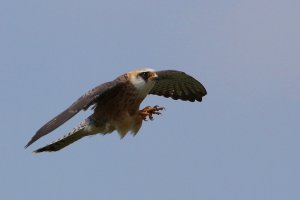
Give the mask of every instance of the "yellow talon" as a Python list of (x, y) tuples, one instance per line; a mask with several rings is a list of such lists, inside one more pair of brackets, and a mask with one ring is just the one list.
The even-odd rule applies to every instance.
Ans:
[(163, 107), (156, 106), (152, 107), (148, 106), (144, 108), (145, 109), (140, 110), (140, 114), (143, 120), (146, 121), (147, 121), (147, 118), (148, 116), (151, 121), (154, 119), (153, 116), (154, 114), (158, 115), (162, 114), (159, 111), (166, 109)]

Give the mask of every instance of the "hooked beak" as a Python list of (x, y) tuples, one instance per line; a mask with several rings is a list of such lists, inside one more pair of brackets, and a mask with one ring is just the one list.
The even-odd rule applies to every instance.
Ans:
[(160, 78), (158, 76), (154, 71), (149, 78), (149, 80), (156, 81)]

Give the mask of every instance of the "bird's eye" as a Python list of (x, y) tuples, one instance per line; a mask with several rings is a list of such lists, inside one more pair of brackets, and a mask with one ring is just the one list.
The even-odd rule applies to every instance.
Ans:
[(143, 72), (139, 74), (141, 75), (140, 76), (144, 79), (146, 79), (144, 80), (148, 79), (149, 75), (149, 72)]

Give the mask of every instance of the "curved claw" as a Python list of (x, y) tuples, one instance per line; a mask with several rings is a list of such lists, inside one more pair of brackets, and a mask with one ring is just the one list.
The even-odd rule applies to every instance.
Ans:
[(150, 120), (153, 121), (154, 117), (153, 119), (153, 115), (158, 115), (162, 114), (158, 111), (165, 110), (165, 108), (164, 107), (160, 107), (157, 105), (153, 107), (148, 106), (141, 110), (140, 109), (140, 114), (142, 118), (144, 121), (148, 121), (147, 118), (148, 116)]

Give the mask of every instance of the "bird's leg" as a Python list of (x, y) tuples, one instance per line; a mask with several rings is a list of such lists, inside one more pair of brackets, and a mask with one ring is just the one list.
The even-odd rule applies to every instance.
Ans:
[(152, 106), (148, 106), (144, 108), (145, 109), (140, 110), (140, 115), (144, 121), (147, 121), (147, 118), (148, 116), (150, 120), (153, 120), (153, 116), (151, 116), (155, 114), (159, 115), (162, 113), (158, 112), (165, 109), (166, 108), (157, 106), (151, 107)]

